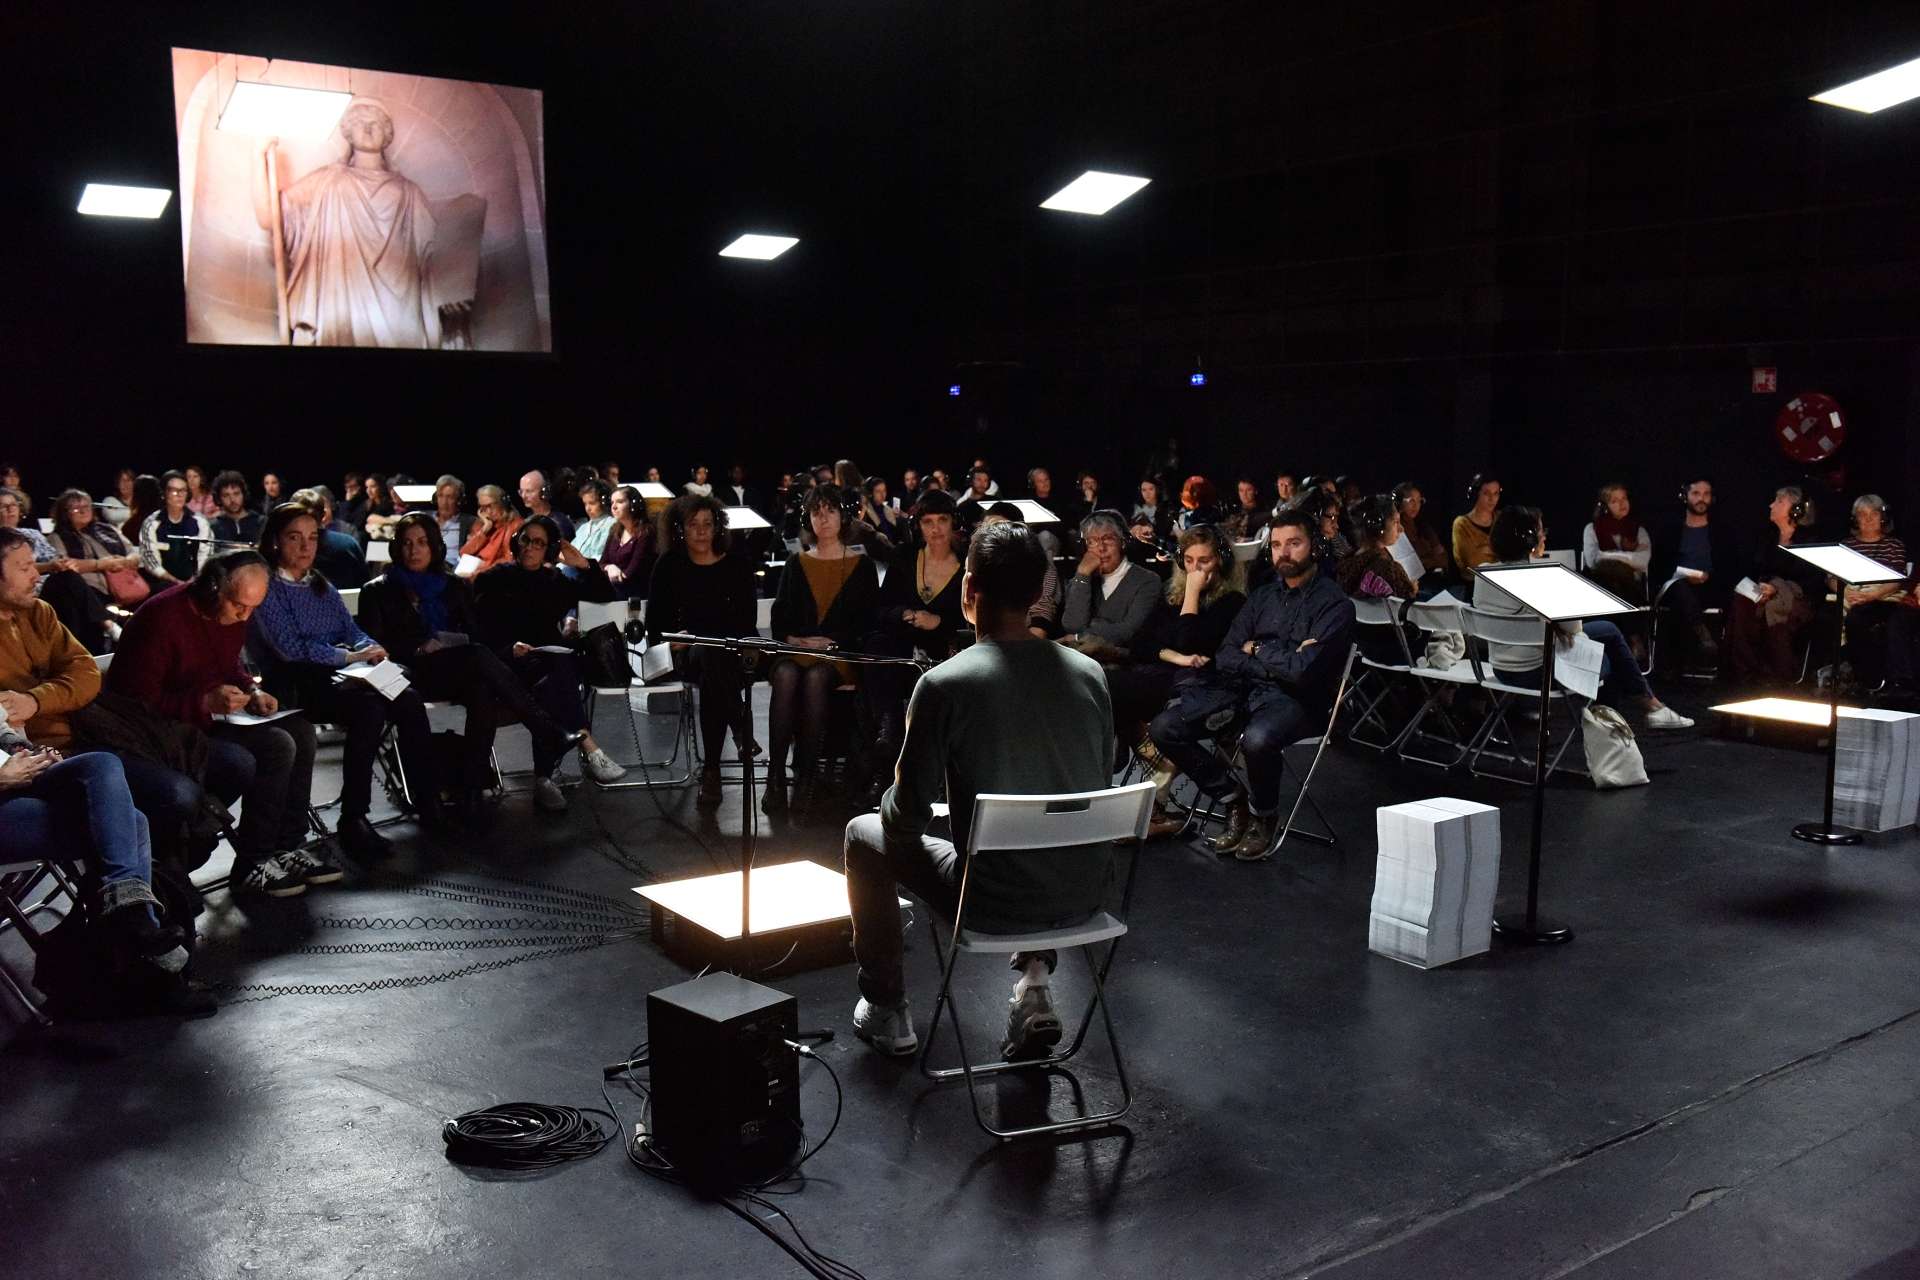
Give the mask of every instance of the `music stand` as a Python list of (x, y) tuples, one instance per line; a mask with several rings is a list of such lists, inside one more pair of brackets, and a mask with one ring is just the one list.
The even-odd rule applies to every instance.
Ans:
[(1573, 935), (1568, 926), (1539, 917), (1538, 904), (1548, 739), (1557, 623), (1637, 612), (1641, 610), (1554, 561), (1544, 560), (1520, 564), (1479, 566), (1475, 575), (1501, 590), (1542, 620), (1544, 639), (1542, 654), (1538, 730), (1526, 914), (1494, 918), (1494, 934), (1509, 942), (1539, 944), (1568, 942)]
[(1059, 517), (1038, 501), (1030, 499), (1013, 499), (1008, 500), (1021, 511), (1023, 522), (1029, 525), (1060, 523)]
[(1836, 597), (1834, 613), (1834, 646), (1829, 674), (1828, 741), (1824, 815), (1820, 823), (1804, 822), (1791, 828), (1794, 839), (1825, 845), (1851, 845), (1861, 842), (1861, 834), (1835, 827), (1834, 814), (1839, 728), (1839, 658), (1845, 618), (1844, 587), (1899, 581), (1906, 576), (1903, 572), (1886, 567), (1850, 548), (1837, 544), (1814, 544), (1802, 546), (1786, 545), (1779, 548), (1814, 566), (1844, 585)]
[(727, 532), (746, 532), (772, 528), (772, 524), (753, 508), (741, 506), (726, 506)]

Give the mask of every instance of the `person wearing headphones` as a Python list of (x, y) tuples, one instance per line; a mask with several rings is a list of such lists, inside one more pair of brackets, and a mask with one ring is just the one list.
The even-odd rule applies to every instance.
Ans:
[[(1631, 707), (1641, 711), (1643, 727), (1652, 730), (1679, 730), (1693, 727), (1694, 722), (1667, 707), (1653, 694), (1619, 626), (1607, 619), (1557, 623), (1556, 646), (1564, 647), (1574, 635), (1582, 634), (1603, 647), (1601, 701), (1617, 709)], [(1528, 507), (1505, 508), (1495, 517), (1490, 540), (1495, 559), (1486, 563), (1515, 564), (1546, 557), (1546, 527), (1539, 511)], [(1488, 659), (1503, 682), (1525, 688), (1538, 688), (1542, 651), (1540, 647), (1488, 643)], [(1471, 604), (1483, 612), (1533, 617), (1524, 605), (1488, 580), (1475, 577)]]
[(1683, 482), (1678, 494), (1680, 508), (1653, 539), (1655, 557), (1649, 579), (1656, 609), (1666, 607), (1677, 625), (1674, 639), (1683, 646), (1685, 666), (1699, 673), (1712, 674), (1718, 667), (1719, 645), (1706, 620), (1708, 609), (1724, 609), (1734, 584), (1739, 580), (1744, 557), (1729, 525), (1711, 519), (1716, 494), (1712, 480), (1700, 476)]
[(426, 710), (419, 690), (410, 687), (390, 699), (364, 681), (340, 678), (339, 672), (350, 665), (383, 661), (388, 653), (357, 625), (336, 588), (313, 567), (321, 535), (318, 520), (306, 506), (290, 503), (274, 508), (263, 527), (259, 551), (272, 572), (265, 597), (250, 618), (251, 651), (262, 665), (262, 685), (282, 706), (302, 708), (311, 722), (336, 725), (346, 733), (337, 839), (349, 855), (365, 860), (385, 858), (393, 849), (370, 822), (373, 767), (387, 726), (393, 725), (419, 820), (430, 830), (445, 831), (448, 824), (439, 804), (437, 771)]
[(1747, 579), (1755, 586), (1751, 596), (1738, 590), (1733, 593), (1728, 629), (1728, 643), (1734, 679), (1747, 684), (1795, 684), (1797, 673), (1792, 646), (1813, 618), (1816, 605), (1825, 593), (1825, 579), (1818, 569), (1788, 551), (1798, 535), (1816, 521), (1815, 505), (1798, 485), (1778, 487), (1769, 506), (1769, 525), (1760, 535), (1744, 567)]
[[(512, 560), (481, 576), (474, 587), (480, 637), (528, 689), (551, 722), (567, 733), (567, 743), (577, 746), (584, 770), (597, 782), (614, 783), (627, 773), (586, 731), (584, 699), (587, 694), (580, 657), (572, 643), (579, 635), (576, 611), (582, 599), (607, 600), (614, 596), (606, 576), (562, 537), (557, 523), (548, 515), (533, 515), (512, 536)], [(533, 744), (535, 773), (534, 802), (542, 810), (563, 811), (568, 801), (552, 777), (564, 752), (550, 738), (536, 733)], [(556, 562), (584, 571), (572, 579), (558, 571)]]
[[(1591, 521), (1584, 527), (1579, 565), (1585, 575), (1626, 602), (1642, 607), (1650, 603), (1648, 576), (1652, 552), (1652, 539), (1642, 523), (1633, 515), (1630, 495), (1624, 483), (1608, 482), (1599, 488)], [(1637, 662), (1645, 664), (1645, 619), (1637, 616), (1631, 624), (1630, 642)]]
[(523, 520), (507, 501), (505, 491), (498, 485), (486, 484), (476, 490), (477, 515), (469, 535), (458, 551), (461, 556), (472, 555), (480, 561), (480, 573), (510, 562), (513, 558), (512, 540), (523, 524)]
[[(227, 724), (223, 718), (238, 711), (269, 716), (280, 709), (275, 695), (256, 687), (241, 658), (249, 620), (269, 594), (270, 576), (265, 558), (245, 549), (210, 559), (191, 582), (152, 597), (127, 623), (105, 680), (105, 689), (137, 700), (170, 718), (198, 728), (212, 738), (206, 786), (224, 799), (244, 795), (229, 883), (242, 891), (283, 898), (343, 879), (340, 868), (305, 848), (316, 745), (315, 729), (309, 719), (294, 714), (265, 724)], [(129, 764), (129, 777), (142, 778), (160, 766), (136, 761)]]
[(553, 520), (558, 528), (562, 539), (571, 540), (574, 535), (574, 524), (570, 517), (554, 508), (551, 503), (551, 485), (544, 471), (536, 469), (525, 474), (519, 479), (518, 492), (521, 503), (526, 509), (528, 518), (543, 516)]
[(1467, 492), (1470, 510), (1454, 519), (1451, 529), (1451, 547), (1456, 569), (1464, 582), (1472, 583), (1474, 570), (1480, 565), (1494, 561), (1495, 555), (1491, 543), (1491, 532), (1503, 491), (1499, 478), (1490, 473), (1483, 472), (1472, 477)]
[(1448, 563), (1448, 546), (1434, 530), (1424, 513), (1425, 501), (1423, 490), (1413, 481), (1404, 481), (1394, 486), (1392, 496), (1403, 534), (1419, 557), (1425, 570), (1423, 580), (1436, 587), (1446, 574)]
[(1884, 681), (1898, 693), (1910, 693), (1913, 684), (1916, 611), (1908, 551), (1903, 540), (1894, 533), (1890, 507), (1880, 495), (1868, 493), (1855, 498), (1850, 511), (1850, 532), (1843, 545), (1890, 569), (1909, 576), (1894, 582), (1845, 587), (1846, 616), (1844, 654), (1867, 687), (1877, 687)]

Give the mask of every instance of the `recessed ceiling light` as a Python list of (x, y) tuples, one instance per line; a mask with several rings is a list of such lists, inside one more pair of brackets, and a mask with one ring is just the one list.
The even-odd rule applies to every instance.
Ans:
[(161, 216), (172, 195), (170, 190), (88, 182), (76, 210), (83, 215), (154, 219)]
[(1811, 100), (1865, 113), (1874, 113), (1920, 95), (1920, 59), (1916, 59), (1813, 96)]
[(1040, 207), (1047, 209), (1097, 215), (1102, 215), (1148, 184), (1152, 179), (1089, 170), (1042, 203)]
[(352, 98), (351, 93), (248, 82), (236, 83), (217, 125), (219, 131), (280, 138), (315, 140), (326, 138), (337, 126)]
[(798, 238), (757, 234), (743, 234), (719, 252), (719, 256), (763, 260), (775, 259), (799, 242)]

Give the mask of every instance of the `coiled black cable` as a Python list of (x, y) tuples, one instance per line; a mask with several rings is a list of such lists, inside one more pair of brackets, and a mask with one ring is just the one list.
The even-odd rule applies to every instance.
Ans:
[[(512, 1170), (542, 1169), (595, 1154), (615, 1138), (619, 1121), (607, 1110), (522, 1102), (476, 1109), (444, 1121), (442, 1132), (447, 1158), (463, 1165)], [(604, 1129), (594, 1116), (605, 1116), (615, 1127)]]

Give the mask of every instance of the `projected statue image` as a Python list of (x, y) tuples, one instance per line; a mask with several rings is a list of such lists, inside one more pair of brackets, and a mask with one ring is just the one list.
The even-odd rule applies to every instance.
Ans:
[(275, 141), (263, 139), (257, 144), (252, 189), (255, 218), (272, 239), (284, 337), (292, 345), (469, 350), (485, 201), (475, 194), (436, 203), (387, 162), (395, 132), (391, 115), (377, 100), (358, 99), (344, 111), (337, 130), (348, 146), (345, 157), (282, 185), (281, 158)]

